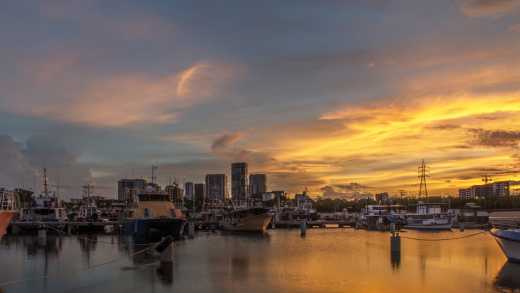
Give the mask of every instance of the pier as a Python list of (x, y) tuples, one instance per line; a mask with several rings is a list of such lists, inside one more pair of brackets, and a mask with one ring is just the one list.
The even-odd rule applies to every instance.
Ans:
[[(343, 220), (317, 220), (313, 221), (306, 221), (307, 228), (342, 228), (349, 227), (347, 228), (355, 227), (355, 222), (351, 221)], [(275, 224), (276, 228), (299, 228), (302, 222), (303, 221), (276, 221)]]

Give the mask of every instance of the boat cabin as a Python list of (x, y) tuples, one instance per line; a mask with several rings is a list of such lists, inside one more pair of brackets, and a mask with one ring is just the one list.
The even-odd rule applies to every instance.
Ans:
[(367, 207), (363, 209), (363, 213), (366, 215), (386, 215), (390, 214), (403, 213), (405, 209), (405, 207), (400, 205), (368, 205)]
[(261, 208), (255, 207), (256, 208), (241, 209), (232, 211), (229, 215), (232, 217), (237, 218), (245, 217), (249, 215), (258, 215), (265, 214), (269, 212), (269, 210), (265, 208)]
[(182, 211), (176, 208), (174, 204), (170, 200), (170, 194), (163, 192), (145, 192), (138, 195), (137, 207), (129, 212), (128, 217), (133, 218), (184, 218)]
[(419, 215), (432, 215), (443, 214), (447, 213), (448, 209), (448, 204), (446, 203), (429, 203), (419, 202), (417, 205), (416, 209), (416, 213)]

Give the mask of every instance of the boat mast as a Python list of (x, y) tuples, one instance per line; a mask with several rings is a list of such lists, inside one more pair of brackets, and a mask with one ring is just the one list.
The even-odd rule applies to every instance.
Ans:
[(48, 185), (47, 170), (45, 167), (43, 170), (43, 179), (44, 189), (44, 193), (45, 197), (48, 197)]
[(156, 175), (155, 173), (158, 168), (157, 166), (153, 165), (152, 166), (152, 175), (151, 179), (152, 183), (153, 184), (157, 183), (155, 182), (156, 180)]

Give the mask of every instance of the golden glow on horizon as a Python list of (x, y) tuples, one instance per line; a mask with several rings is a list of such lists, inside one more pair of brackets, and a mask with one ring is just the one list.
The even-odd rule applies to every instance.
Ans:
[[(481, 183), (480, 176), (488, 169), (514, 169), (515, 161), (513, 157), (515, 150), (506, 146), (490, 146), (478, 142), (478, 131), (513, 131), (520, 128), (520, 94), (513, 93), (506, 96), (477, 96), (461, 95), (457, 97), (440, 97), (397, 103), (382, 102), (378, 104), (347, 107), (343, 110), (325, 114), (319, 119), (340, 121), (344, 126), (344, 130), (339, 134), (332, 134), (328, 137), (310, 138), (287, 137), (282, 139), (284, 148), (272, 155), (280, 162), (319, 160), (330, 163), (315, 165), (299, 165), (301, 171), (313, 174), (332, 185), (353, 182), (376, 187), (374, 191), (381, 190), (396, 191), (404, 187), (412, 194), (416, 191), (417, 177), (417, 164), (424, 157), (431, 167), (430, 186), (432, 190), (454, 193), (457, 188)], [(496, 172), (496, 179), (514, 179), (516, 174), (509, 172)], [(348, 164), (350, 159), (367, 160), (356, 163)], [(337, 161), (348, 162), (342, 167), (335, 166)], [(313, 191), (318, 192), (320, 186), (314, 186)]]

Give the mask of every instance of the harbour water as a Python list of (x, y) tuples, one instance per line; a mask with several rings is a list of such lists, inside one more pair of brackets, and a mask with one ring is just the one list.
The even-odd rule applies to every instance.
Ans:
[[(49, 236), (44, 240), (26, 236), (10, 236), (2, 239), (0, 247), (0, 288), (5, 292), (245, 292), (468, 292), (505, 292), (520, 290), (520, 265), (509, 264), (492, 237), (487, 233), (464, 239), (445, 241), (422, 241), (402, 239), (400, 256), (390, 254), (389, 233), (347, 229), (312, 229), (302, 238), (298, 230), (271, 230), (265, 237), (216, 233), (198, 233), (195, 238), (175, 243), (173, 268), (169, 269), (160, 269), (157, 256), (149, 253), (135, 254), (143, 248), (134, 246), (126, 239), (115, 236), (69, 236), (65, 237)], [(451, 238), (476, 233), (468, 230), (464, 232), (441, 232), (437, 233), (405, 232), (403, 236), (419, 238)]]

